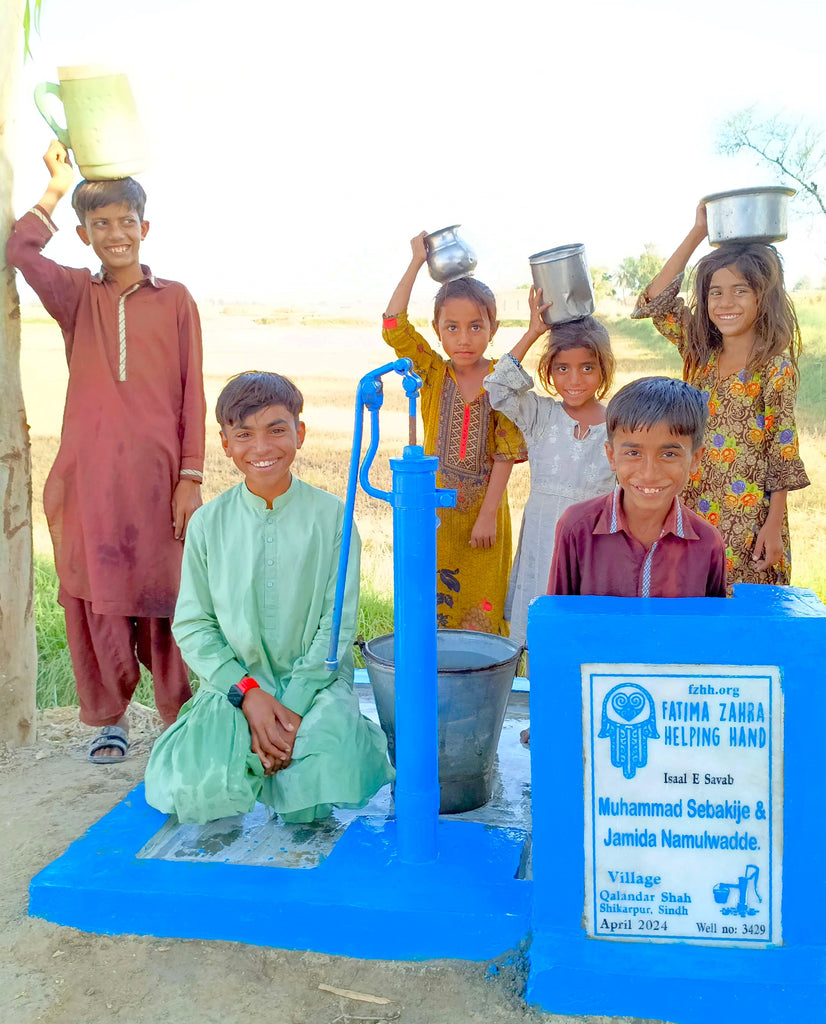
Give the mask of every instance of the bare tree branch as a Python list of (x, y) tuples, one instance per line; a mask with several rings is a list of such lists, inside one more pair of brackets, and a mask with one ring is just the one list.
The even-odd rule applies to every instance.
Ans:
[(737, 112), (725, 121), (720, 130), (717, 142), (718, 150), (731, 156), (745, 149), (756, 154), (760, 161), (780, 170), (781, 176), (799, 185), (801, 198), (817, 205), (825, 216), (826, 208), (818, 182), (826, 176), (826, 130), (800, 119), (789, 120), (780, 115), (761, 115), (754, 106)]

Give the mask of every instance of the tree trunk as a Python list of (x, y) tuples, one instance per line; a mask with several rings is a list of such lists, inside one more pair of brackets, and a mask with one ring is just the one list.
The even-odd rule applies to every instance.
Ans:
[(15, 747), (32, 741), (35, 735), (37, 662), (33, 608), (33, 591), (30, 444), (20, 378), (20, 313), (14, 270), (6, 265), (3, 252), (14, 219), (12, 209), (12, 176), (10, 130), (13, 124), (17, 82), (22, 62), (24, 0), (0, 0), (0, 195), (0, 410), (0, 494), (2, 501), (0, 528), (0, 742)]

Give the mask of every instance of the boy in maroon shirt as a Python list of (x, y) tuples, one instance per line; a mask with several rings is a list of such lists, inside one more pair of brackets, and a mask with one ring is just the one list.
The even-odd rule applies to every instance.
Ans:
[(102, 727), (89, 752), (94, 763), (112, 763), (125, 757), (128, 746), (126, 710), (139, 679), (140, 662), (152, 671), (158, 710), (168, 725), (191, 694), (187, 669), (170, 632), (179, 583), (183, 536), (191, 513), (199, 506), (204, 454), (205, 408), (199, 315), (190, 293), (179, 283), (157, 279), (139, 261), (139, 247), (150, 226), (143, 218), (145, 193), (133, 179), (79, 183), (71, 202), (81, 222), (76, 232), (103, 263), (100, 274), (59, 266), (40, 252), (56, 230), (50, 216), (73, 183), (73, 170), (64, 146), (54, 141), (44, 158), (52, 179), (40, 202), (16, 223), (6, 250), (7, 263), (18, 268), (63, 330), (69, 373), (60, 449), (44, 488), (44, 505), (52, 537), (82, 722)]
[(608, 404), (606, 415), (608, 460), (619, 481), (612, 494), (571, 506), (559, 520), (547, 593), (554, 595), (588, 595), (630, 597), (726, 597), (725, 547), (717, 529), (681, 503), (679, 496), (704, 454), (702, 440), (708, 413), (705, 395), (684, 382), (664, 377), (647, 377), (624, 386)]

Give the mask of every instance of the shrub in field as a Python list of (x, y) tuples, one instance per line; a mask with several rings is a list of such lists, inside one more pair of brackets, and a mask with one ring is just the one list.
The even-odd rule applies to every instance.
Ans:
[[(38, 663), (37, 692), (36, 699), (38, 708), (66, 706), (77, 706), (77, 699), (73, 670), (67, 643), (64, 614), (57, 600), (58, 582), (52, 559), (44, 555), (35, 555), (34, 566), (35, 614)], [(146, 671), (142, 669), (140, 682), (135, 692), (135, 698), (138, 702), (154, 707), (154, 699), (151, 678)]]
[(38, 661), (37, 707), (65, 706), (76, 703), (74, 679), (67, 643), (63, 612), (57, 602), (58, 583), (53, 564), (44, 556), (35, 556), (34, 567), (36, 633)]

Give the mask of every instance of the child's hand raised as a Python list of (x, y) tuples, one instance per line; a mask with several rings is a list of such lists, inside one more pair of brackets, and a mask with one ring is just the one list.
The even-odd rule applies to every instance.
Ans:
[(53, 138), (43, 158), (51, 176), (50, 189), (61, 197), (67, 193), (72, 186), (74, 178), (74, 170), (66, 147), (56, 139)]
[(542, 313), (552, 306), (552, 302), (543, 303), (542, 289), (531, 288), (529, 294), (530, 318), (528, 329), (522, 337), (510, 351), (510, 355), (520, 363), (534, 343), (548, 331), (548, 326), (542, 318)]
[(410, 241), (413, 257), (412, 262), (416, 262), (421, 266), (427, 261), (427, 250), (425, 242), (428, 232), (422, 231)]
[(548, 326), (542, 318), (542, 314), (548, 309), (552, 307), (553, 303), (549, 301), (543, 302), (543, 290), (531, 287), (529, 294), (530, 319), (528, 331), (526, 335), (536, 340), (549, 330)]
[(705, 238), (708, 233), (707, 211), (704, 203), (700, 202), (696, 209), (694, 231), (698, 237)]
[(648, 285), (640, 300), (648, 303), (661, 294), (676, 277), (684, 272), (689, 260), (696, 249), (706, 238), (708, 233), (707, 212), (704, 202), (699, 202), (696, 208), (694, 224), (686, 237), (666, 261), (659, 272)]
[(271, 774), (289, 766), (297, 731), (302, 719), (260, 687), (248, 691), (244, 697), (241, 709), (247, 720), (250, 730), (252, 751), (259, 757), (266, 774)]
[(387, 306), (385, 316), (394, 317), (407, 310), (414, 283), (421, 268), (427, 261), (427, 253), (425, 241), (428, 232), (422, 231), (411, 240), (412, 255), (409, 265), (395, 289)]

